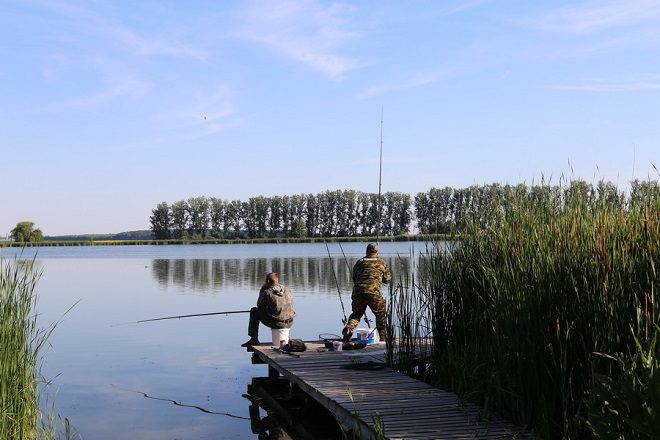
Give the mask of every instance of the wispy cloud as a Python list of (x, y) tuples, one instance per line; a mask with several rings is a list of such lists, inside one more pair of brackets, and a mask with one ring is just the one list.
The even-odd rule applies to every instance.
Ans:
[(590, 78), (581, 80), (573, 83), (563, 84), (557, 84), (548, 86), (548, 88), (558, 90), (593, 92), (631, 92), (655, 90), (660, 90), (660, 75), (651, 75), (635, 78), (612, 79), (600, 78)]
[(54, 14), (66, 23), (68, 32), (74, 28), (88, 36), (91, 41), (100, 39), (109, 46), (113, 46), (120, 50), (131, 54), (148, 56), (155, 55), (170, 55), (186, 57), (202, 58), (206, 56), (203, 50), (198, 47), (179, 41), (166, 34), (158, 35), (141, 33), (113, 22), (107, 17), (88, 9), (69, 3), (56, 0), (30, 0), (30, 3), (41, 9)]
[[(101, 106), (120, 99), (136, 100), (146, 96), (154, 88), (156, 79), (145, 67), (147, 62), (160, 56), (170, 56), (199, 59), (206, 57), (202, 50), (180, 41), (163, 31), (150, 34), (142, 30), (138, 31), (117, 22), (110, 13), (104, 13), (100, 10), (93, 10), (76, 3), (58, 0), (25, 0), (31, 10), (39, 12), (34, 17), (46, 17), (48, 26), (44, 31), (43, 39), (49, 43), (56, 41), (57, 52), (45, 57), (45, 64), (42, 68), (43, 78), (56, 86), (62, 83), (72, 96), (46, 105), (40, 110), (50, 111)], [(84, 81), (77, 82), (71, 78), (84, 78)]]
[(428, 85), (437, 82), (449, 79), (459, 74), (460, 69), (454, 68), (444, 68), (416, 74), (400, 80), (388, 82), (372, 86), (368, 88), (357, 96), (361, 99), (366, 99), (395, 91), (407, 90)]
[(333, 79), (341, 79), (345, 73), (362, 65), (359, 60), (338, 54), (340, 47), (345, 43), (356, 38), (359, 34), (351, 29), (353, 22), (351, 16), (354, 11), (353, 7), (337, 3), (328, 5), (316, 0), (278, 0), (269, 2), (249, 1), (243, 4), (236, 13), (238, 25), (234, 34), (240, 39), (261, 45), (320, 72)]
[(452, 3), (450, 3), (446, 6), (443, 12), (444, 15), (453, 15), (459, 13), (479, 7), (485, 4), (490, 2), (490, 0), (460, 0)]
[[(383, 157), (383, 163), (388, 164), (410, 164), (423, 162), (428, 158), (420, 156), (390, 156), (386, 157)], [(366, 166), (377, 165), (380, 163), (378, 159), (366, 159), (362, 160), (358, 160), (345, 162), (338, 162), (337, 165), (339, 166), (352, 167), (361, 167)]]
[(207, 55), (199, 48), (176, 40), (167, 35), (145, 35), (124, 26), (114, 23), (106, 18), (90, 10), (71, 3), (55, 0), (29, 0), (29, 3), (42, 10), (48, 11), (67, 21), (67, 27), (74, 27), (83, 32), (92, 39), (101, 38), (105, 44), (112, 45), (130, 54), (147, 56), (156, 55), (170, 55), (186, 57), (202, 58)]
[(235, 118), (237, 111), (231, 100), (229, 91), (223, 87), (215, 90), (194, 93), (188, 103), (179, 103), (179, 109), (175, 111), (161, 114), (160, 118), (165, 124), (181, 134), (184, 139), (196, 139), (216, 134), (236, 126), (240, 122)]
[(532, 26), (542, 30), (573, 33), (587, 33), (615, 27), (629, 25), (651, 20), (660, 17), (660, 0), (629, 0), (625, 1), (611, 0), (604, 2), (590, 2), (564, 8), (549, 12), (532, 22)]
[(146, 96), (152, 88), (153, 84), (136, 73), (128, 66), (122, 63), (118, 63), (108, 59), (98, 57), (87, 61), (88, 67), (99, 74), (99, 80), (94, 90), (76, 97), (58, 101), (45, 106), (42, 110), (47, 111), (56, 111), (75, 108), (93, 107), (102, 105), (118, 99), (126, 99), (135, 100)]

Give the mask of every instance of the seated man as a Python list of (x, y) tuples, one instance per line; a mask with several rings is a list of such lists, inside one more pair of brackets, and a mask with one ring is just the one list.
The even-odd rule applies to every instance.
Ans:
[(260, 290), (256, 307), (251, 308), (248, 329), (249, 340), (242, 344), (243, 347), (249, 347), (259, 343), (258, 334), (258, 328), (260, 322), (271, 329), (292, 327), (295, 314), (293, 307), (293, 298), (291, 290), (279, 283), (279, 275), (275, 272), (267, 274), (265, 282)]

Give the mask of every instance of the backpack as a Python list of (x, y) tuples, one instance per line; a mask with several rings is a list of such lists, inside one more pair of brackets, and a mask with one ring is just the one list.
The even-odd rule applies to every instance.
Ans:
[(289, 342), (282, 347), (281, 350), (287, 352), (302, 352), (306, 351), (307, 348), (304, 342), (300, 339), (290, 339)]

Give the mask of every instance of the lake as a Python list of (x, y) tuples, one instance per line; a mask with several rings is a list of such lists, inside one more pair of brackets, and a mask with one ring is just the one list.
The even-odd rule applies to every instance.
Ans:
[[(316, 341), (320, 333), (341, 333), (343, 316), (332, 267), (340, 284), (346, 314), (350, 314), (350, 266), (364, 254), (366, 243), (342, 243), (345, 259), (337, 242), (330, 244), (331, 259), (323, 243), (294, 244), (48, 247), (39, 249), (1, 249), (2, 257), (36, 258), (37, 265), (43, 272), (37, 288), (40, 327), (60, 321), (50, 339), (51, 347), (44, 357), (43, 376), (52, 382), (42, 397), (45, 411), (68, 419), (78, 439), (239, 439), (258, 438), (250, 430), (249, 401), (243, 397), (252, 378), (268, 375), (266, 365), (251, 365), (251, 355), (239, 345), (247, 339), (247, 314), (209, 316), (134, 324), (137, 320), (176, 315), (250, 309), (256, 302), (257, 294), (267, 272), (279, 272), (282, 283), (292, 288), (297, 315), (290, 337)], [(394, 242), (380, 244), (381, 256), (389, 262), (396, 276), (410, 270), (415, 252), (425, 249), (423, 243)], [(260, 340), (270, 341), (270, 329), (260, 326)]]

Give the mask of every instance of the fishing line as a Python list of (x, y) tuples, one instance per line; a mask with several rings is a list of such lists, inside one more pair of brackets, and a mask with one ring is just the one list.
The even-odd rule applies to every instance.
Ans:
[(342, 323), (345, 324), (348, 322), (345, 311), (345, 309), (341, 295), (341, 290), (338, 281), (334, 266), (327, 242), (324, 238), (324, 243), (326, 247), (332, 270), (333, 276), (335, 280), (336, 285), (341, 306), (343, 315), (343, 319)]
[(222, 415), (234, 418), (245, 420), (252, 420), (248, 417), (239, 416), (226, 412), (215, 412), (196, 405), (189, 405), (170, 399), (151, 396), (146, 393), (140, 391), (127, 389), (111, 384), (112, 387), (125, 391), (140, 394), (144, 397), (150, 399), (154, 400), (167, 401), (172, 403), (177, 406), (192, 408), (196, 409), (207, 414)]

